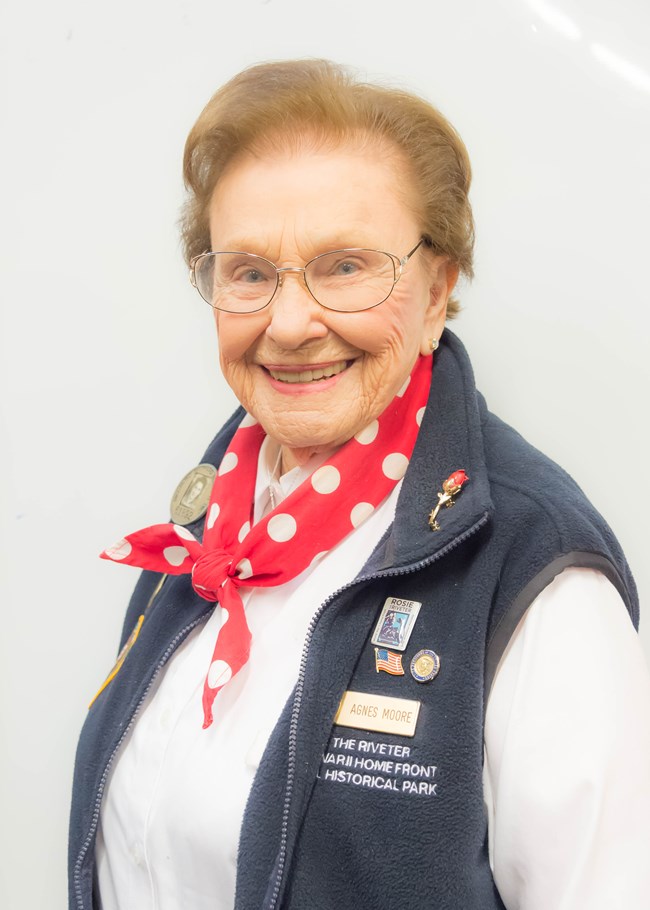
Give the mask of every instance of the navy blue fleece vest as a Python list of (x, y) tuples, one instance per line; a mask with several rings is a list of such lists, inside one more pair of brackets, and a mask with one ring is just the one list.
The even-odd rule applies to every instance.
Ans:
[[(634, 584), (614, 537), (570, 477), (489, 412), (475, 389), (471, 369), (461, 343), (447, 331), (436, 357), (430, 400), (397, 506), (395, 521), (356, 580), (323, 604), (310, 629), (297, 687), (272, 735), (254, 782), (241, 832), (236, 901), (237, 910), (287, 908), (319, 910), (433, 906), (458, 910), (502, 907), (489, 867), (482, 783), (484, 692), (515, 626), (537, 594), (566, 566), (590, 566), (604, 572), (618, 588), (636, 625), (638, 616)], [(91, 908), (94, 844), (99, 808), (108, 766), (157, 673), (191, 629), (206, 618), (213, 607), (194, 595), (186, 577), (170, 579), (149, 605), (158, 576), (144, 572), (137, 586), (123, 627), (125, 639), (141, 613), (147, 613), (140, 635), (116, 678), (93, 705), (81, 737), (77, 759), (70, 837), (70, 907)], [(341, 698), (346, 690), (420, 701), (421, 707), (413, 738), (332, 725)], [(405, 676), (377, 673), (370, 638), (383, 603), (391, 595), (423, 604), (404, 655)], [(440, 531), (431, 532), (426, 521), (443, 479), (460, 467), (471, 477), (453, 509), (442, 511)], [(426, 647), (441, 656), (441, 673), (429, 683), (418, 684), (407, 670), (411, 656)], [(239, 411), (217, 437), (204, 459), (217, 465), (241, 416)]]

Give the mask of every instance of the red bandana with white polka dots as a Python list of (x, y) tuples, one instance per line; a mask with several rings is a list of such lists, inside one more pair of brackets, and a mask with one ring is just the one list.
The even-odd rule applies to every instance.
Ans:
[(202, 544), (187, 528), (170, 523), (151, 526), (130, 535), (102, 553), (101, 557), (161, 573), (180, 574), (191, 573), (194, 590), (204, 599), (221, 603), (223, 619), (203, 691), (204, 728), (212, 724), (212, 706), (217, 693), (248, 661), (251, 637), (238, 587), (243, 586), (277, 586), (296, 577), (364, 521), (385, 498), (406, 472), (426, 404), (431, 379), (432, 357), (419, 357), (408, 381), (382, 414), (343, 446), (270, 513), (251, 527), (253, 502), (259, 454), (265, 431), (250, 415), (244, 418), (221, 462), (207, 510)]

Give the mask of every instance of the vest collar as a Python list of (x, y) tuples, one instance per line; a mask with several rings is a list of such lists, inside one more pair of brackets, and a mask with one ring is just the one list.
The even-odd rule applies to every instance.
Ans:
[[(410, 464), (401, 489), (393, 525), (383, 543), (377, 548), (364, 572), (404, 567), (429, 559), (457, 538), (487, 518), (493, 510), (487, 474), (481, 426), (487, 414), (485, 402), (476, 390), (473, 372), (466, 350), (458, 338), (446, 329), (435, 357), (430, 396)], [(429, 514), (438, 502), (438, 492), (442, 492), (442, 484), (450, 474), (463, 468), (470, 477), (451, 508), (442, 508), (438, 515), (440, 530), (432, 531), (428, 523)]]

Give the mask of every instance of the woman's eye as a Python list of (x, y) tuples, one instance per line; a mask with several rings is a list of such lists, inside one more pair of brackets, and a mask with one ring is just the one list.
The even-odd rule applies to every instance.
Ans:
[(233, 280), (239, 283), (252, 284), (260, 283), (266, 280), (267, 276), (257, 268), (244, 268), (246, 269), (241, 269), (235, 272), (233, 276)]
[(358, 269), (358, 264), (348, 260), (339, 263), (335, 271), (339, 274), (345, 276), (351, 275), (355, 273)]
[(361, 257), (356, 256), (353, 258), (341, 258), (328, 261), (326, 257), (321, 266), (328, 268), (326, 273), (333, 277), (341, 277), (343, 278), (360, 276), (367, 271), (367, 262)]
[(263, 280), (265, 276), (263, 276), (261, 272), (255, 269), (249, 269), (243, 273), (240, 280), (242, 280), (248, 283), (257, 283)]

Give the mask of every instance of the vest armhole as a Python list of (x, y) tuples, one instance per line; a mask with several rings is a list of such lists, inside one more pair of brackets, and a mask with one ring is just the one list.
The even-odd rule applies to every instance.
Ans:
[(553, 560), (528, 583), (514, 600), (499, 621), (487, 642), (484, 678), (484, 712), (500, 661), (517, 626), (538, 595), (565, 569), (571, 567), (595, 569), (605, 575), (618, 591), (629, 610), (629, 596), (622, 579), (614, 565), (605, 557), (595, 553), (580, 551), (572, 551)]

